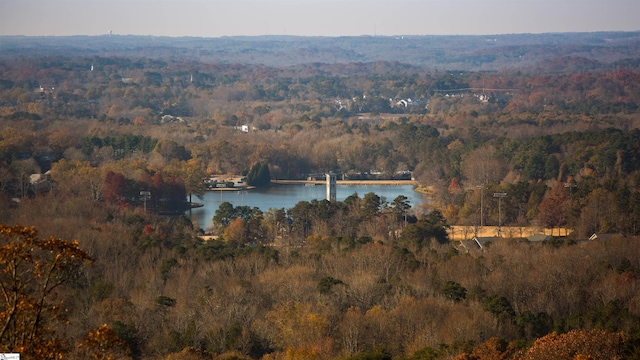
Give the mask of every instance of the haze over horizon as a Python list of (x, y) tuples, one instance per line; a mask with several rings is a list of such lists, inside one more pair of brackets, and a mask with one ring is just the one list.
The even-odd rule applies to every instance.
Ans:
[(484, 1), (468, 0), (399, 0), (342, 0), (223, 0), (159, 0), (1, 0), (0, 5), (0, 35), (54, 36), (114, 34), (121, 35), (132, 35), (212, 37), (246, 35), (351, 36), (368, 35), (488, 35), (497, 34), (620, 31), (639, 31), (640, 24), (636, 17), (640, 12), (640, 1), (628, 0), (488, 0)]

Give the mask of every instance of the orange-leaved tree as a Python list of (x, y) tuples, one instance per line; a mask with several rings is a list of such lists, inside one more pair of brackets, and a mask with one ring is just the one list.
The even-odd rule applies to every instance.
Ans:
[(577, 329), (564, 334), (552, 333), (536, 340), (532, 347), (531, 346), (521, 360), (555, 359), (559, 360), (590, 359), (622, 359), (626, 335), (623, 333), (614, 333), (602, 330), (593, 329), (587, 330)]
[(63, 304), (56, 299), (57, 291), (61, 286), (75, 278), (79, 273), (80, 267), (91, 260), (87, 253), (83, 251), (75, 241), (69, 241), (54, 237), (40, 239), (34, 227), (12, 226), (0, 225), (0, 352), (20, 352), (24, 359), (59, 359), (68, 350), (65, 341), (55, 331), (56, 323), (64, 320)]
[(117, 334), (107, 325), (104, 324), (99, 327), (88, 332), (79, 348), (80, 348), (80, 353), (79, 355), (86, 359), (102, 360), (131, 359), (131, 352), (129, 347), (125, 341), (119, 338)]

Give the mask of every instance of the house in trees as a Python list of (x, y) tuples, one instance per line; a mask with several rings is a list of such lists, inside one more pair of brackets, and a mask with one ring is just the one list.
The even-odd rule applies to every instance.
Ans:
[(165, 124), (184, 123), (185, 123), (185, 120), (181, 117), (174, 117), (176, 116), (166, 114), (161, 117), (161, 123)]
[(30, 185), (34, 193), (48, 192), (51, 188), (51, 182), (50, 171), (45, 172), (47, 173), (41, 174), (34, 174), (30, 175), (30, 180), (29, 178)]
[(256, 127), (251, 126), (246, 124), (238, 126), (232, 126), (233, 129), (241, 131), (243, 133), (248, 133), (251, 131), (255, 131), (257, 130)]

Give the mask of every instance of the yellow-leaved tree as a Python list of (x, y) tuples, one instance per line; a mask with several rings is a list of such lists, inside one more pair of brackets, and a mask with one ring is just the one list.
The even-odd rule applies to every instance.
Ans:
[(34, 227), (12, 226), (0, 225), (0, 352), (14, 352), (21, 353), (23, 359), (60, 359), (69, 349), (63, 337), (55, 332), (56, 325), (64, 321), (65, 310), (61, 301), (56, 300), (56, 293), (59, 288), (76, 277), (81, 266), (91, 260), (88, 254), (81, 249), (77, 242), (64, 240), (56, 237), (40, 238)]
[(333, 354), (334, 342), (328, 335), (329, 325), (328, 321), (321, 313), (324, 307), (319, 304), (292, 302), (288, 302), (280, 305), (266, 314), (266, 321), (270, 331), (272, 344), (278, 351), (265, 358), (274, 359), (287, 359), (302, 358), (309, 359), (314, 358), (329, 357)]

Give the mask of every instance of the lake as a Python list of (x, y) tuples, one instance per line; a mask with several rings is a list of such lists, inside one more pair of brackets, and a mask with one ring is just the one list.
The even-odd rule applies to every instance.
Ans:
[[(283, 208), (287, 210), (294, 207), (300, 201), (322, 200), (326, 198), (326, 185), (307, 186), (303, 184), (292, 184), (290, 185), (276, 185), (258, 189), (234, 191), (229, 190), (223, 191), (207, 191), (202, 201), (194, 197), (193, 201), (203, 203), (204, 207), (192, 209), (190, 217), (199, 227), (206, 229), (212, 226), (212, 219), (221, 202), (228, 202), (236, 206), (245, 206), (256, 207), (265, 212), (272, 208), (278, 209)], [(423, 203), (424, 195), (414, 191), (414, 185), (336, 185), (336, 197), (337, 201), (343, 201), (349, 196), (355, 193), (361, 198), (367, 193), (372, 192), (390, 202), (398, 196), (403, 195), (408, 198), (409, 204), (414, 207)]]

